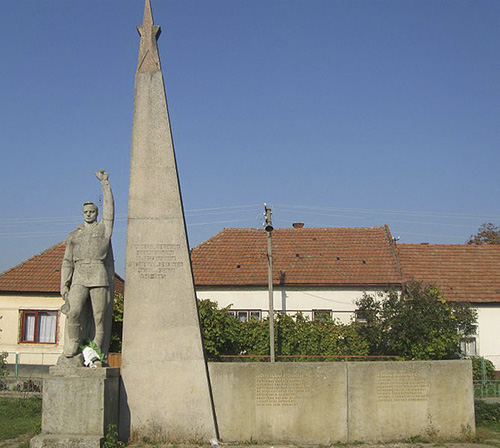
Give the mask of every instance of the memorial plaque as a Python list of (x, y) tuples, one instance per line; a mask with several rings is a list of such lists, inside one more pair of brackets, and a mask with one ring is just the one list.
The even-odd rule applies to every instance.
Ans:
[(272, 374), (268, 375), (257, 375), (255, 379), (255, 400), (257, 406), (297, 406), (303, 399), (307, 398), (311, 388), (310, 384), (305, 376), (301, 374), (291, 374), (281, 375)]
[(415, 401), (428, 401), (429, 388), (428, 379), (422, 373), (410, 372), (406, 373), (392, 372), (381, 372), (377, 374), (376, 383), (376, 392), (378, 400), (382, 402)]

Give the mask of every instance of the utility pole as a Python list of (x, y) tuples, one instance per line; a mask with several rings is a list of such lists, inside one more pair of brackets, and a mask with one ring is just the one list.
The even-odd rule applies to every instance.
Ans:
[(269, 302), (269, 315), (270, 349), (270, 362), (275, 362), (274, 333), (274, 314), (273, 291), (273, 270), (272, 247), (272, 234), (273, 228), (271, 219), (272, 213), (272, 209), (265, 204), (265, 229), (267, 233), (267, 247), (268, 269), (268, 280)]

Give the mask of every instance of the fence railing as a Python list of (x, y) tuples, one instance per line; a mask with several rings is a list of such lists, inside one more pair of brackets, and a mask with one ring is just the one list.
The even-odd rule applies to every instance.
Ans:
[(20, 393), (34, 393), (41, 394), (43, 391), (43, 378), (29, 378), (17, 377), (17, 378), (6, 376), (4, 377), (0, 377), (0, 395), (16, 395)]
[[(291, 362), (289, 361), (330, 362), (377, 361), (394, 361), (402, 359), (395, 356), (370, 356), (348, 355), (276, 355), (276, 360), (279, 361)], [(256, 361), (261, 362), (270, 362), (270, 355), (220, 355), (216, 357), (209, 357), (209, 361), (238, 362), (252, 362)]]
[(482, 381), (474, 381), (474, 396), (477, 398), (500, 397), (500, 380), (484, 380)]

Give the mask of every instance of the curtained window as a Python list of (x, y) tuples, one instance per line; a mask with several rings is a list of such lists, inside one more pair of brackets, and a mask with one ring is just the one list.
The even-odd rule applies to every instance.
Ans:
[(57, 311), (25, 310), (22, 313), (22, 321), (21, 342), (26, 343), (54, 344), (58, 341), (56, 340), (57, 330)]

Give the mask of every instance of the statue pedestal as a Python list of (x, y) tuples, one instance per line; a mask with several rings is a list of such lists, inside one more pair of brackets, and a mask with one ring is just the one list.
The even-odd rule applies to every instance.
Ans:
[(119, 385), (120, 371), (116, 368), (96, 368), (55, 366), (50, 368), (50, 377), (44, 379), (42, 426), (42, 433), (31, 440), (30, 448), (68, 447), (73, 448), (100, 448), (110, 425), (115, 425), (115, 430), (118, 423)]

